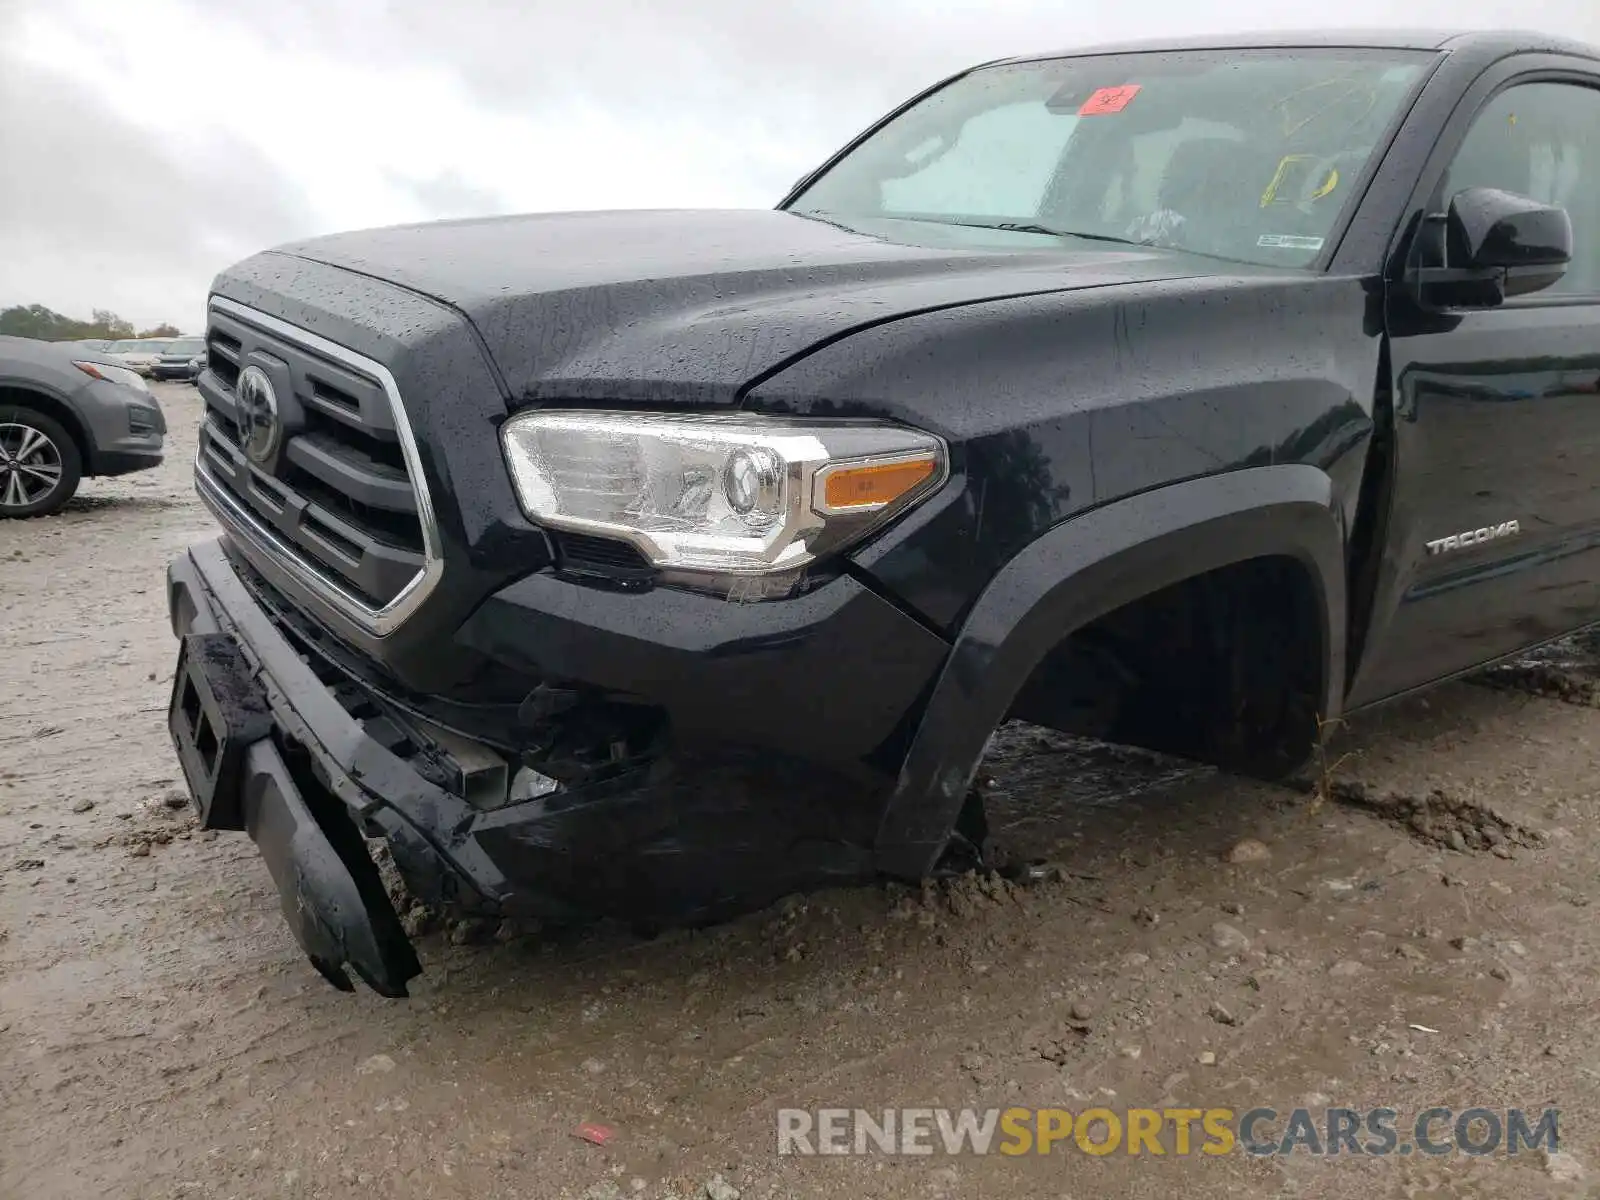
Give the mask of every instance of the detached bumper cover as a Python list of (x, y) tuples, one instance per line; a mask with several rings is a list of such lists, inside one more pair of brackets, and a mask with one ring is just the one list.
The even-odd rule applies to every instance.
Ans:
[(283, 913), (301, 947), (324, 977), (342, 990), (352, 990), (346, 965), (381, 995), (406, 996), (406, 982), (421, 970), (354, 826), (341, 812), (323, 811), (320, 821), (297, 785), (272, 735), (272, 718), (265, 693), (230, 633), (190, 633), (183, 636), (169, 713), (169, 729), (204, 828), (246, 829), (258, 846), (281, 895)]
[(420, 973), (420, 965), (353, 826), (336, 816), (319, 823), (296, 786), (279, 752), (269, 739), (254, 744), (246, 754), (241, 801), (247, 830), (259, 848), (280, 893), (283, 913), (300, 945), (319, 972), (340, 990), (354, 990), (343, 969), (347, 965), (380, 995), (405, 997), (407, 981)]

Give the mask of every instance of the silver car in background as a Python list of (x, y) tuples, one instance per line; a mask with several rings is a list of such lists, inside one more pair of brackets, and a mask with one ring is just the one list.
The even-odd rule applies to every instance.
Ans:
[(101, 352), (90, 351), (75, 343), (53, 343), (0, 335), (0, 519), (46, 516), (60, 510), (74, 495), (83, 477), (117, 475), (154, 467), (162, 461), (166, 424), (161, 408), (140, 375)]

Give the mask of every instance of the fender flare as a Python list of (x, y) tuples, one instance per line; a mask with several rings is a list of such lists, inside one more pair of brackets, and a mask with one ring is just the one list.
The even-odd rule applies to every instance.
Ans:
[(1339, 715), (1343, 695), (1346, 630), (1345, 524), (1333, 481), (1317, 466), (1287, 464), (1229, 471), (1147, 491), (1097, 508), (1053, 527), (1009, 561), (982, 592), (965, 621), (932, 692), (882, 817), (874, 848), (875, 866), (888, 875), (916, 879), (928, 873), (944, 848), (990, 736), (1039, 662), (1064, 636), (1127, 603), (1208, 571), (1264, 556), (1284, 556), (1302, 563), (1314, 583), (1321, 619), (1325, 663), (1320, 711), (1327, 719)]

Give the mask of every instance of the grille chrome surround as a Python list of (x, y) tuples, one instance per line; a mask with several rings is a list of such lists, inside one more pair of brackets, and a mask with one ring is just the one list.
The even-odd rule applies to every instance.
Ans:
[[(384, 397), (414, 499), (421, 541), (420, 568), (387, 601), (375, 605), (274, 527), (208, 465), (208, 454), (216, 454), (209, 434), (218, 412), (209, 405), (195, 464), (196, 492), (222, 526), (236, 539), (247, 556), (284, 577), (285, 590), (325, 618), (380, 640), (395, 631), (421, 606), (437, 586), (443, 574), (442, 546), (415, 436), (392, 373), (380, 363), (274, 317), (228, 299), (213, 296), (209, 308), (236, 323), (253, 327), (271, 339), (349, 370), (374, 382)], [(327, 526), (309, 504), (302, 515)], [(226, 450), (228, 443), (219, 438), (215, 444)]]

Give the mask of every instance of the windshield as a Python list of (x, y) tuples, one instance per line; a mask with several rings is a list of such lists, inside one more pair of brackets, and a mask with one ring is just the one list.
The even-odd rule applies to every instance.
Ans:
[(199, 354), (204, 348), (205, 344), (204, 339), (198, 338), (190, 339), (177, 339), (163, 346), (162, 353), (170, 355), (186, 355), (191, 356)]
[(974, 70), (910, 108), (868, 138), (786, 207), (791, 211), (839, 220), (884, 218), (1018, 229), (1040, 238), (1067, 235), (1158, 245), (1262, 265), (1307, 266), (1318, 257), (1381, 142), (1433, 58), (1413, 51), (1305, 50), (1145, 53), (1010, 64)]

